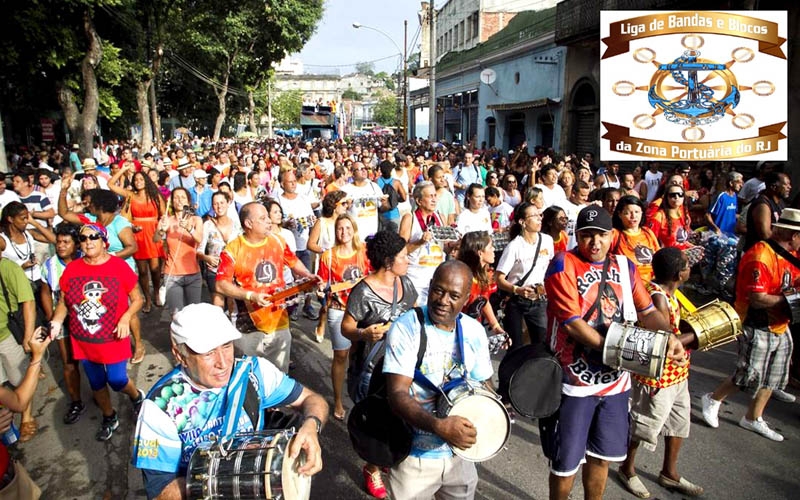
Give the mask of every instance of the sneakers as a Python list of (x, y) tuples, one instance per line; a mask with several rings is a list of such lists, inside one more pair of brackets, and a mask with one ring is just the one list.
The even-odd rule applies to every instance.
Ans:
[(115, 411), (112, 416), (108, 417), (103, 417), (100, 429), (98, 431), (95, 436), (97, 441), (105, 441), (109, 440), (112, 436), (114, 431), (119, 427), (119, 421), (117, 417), (117, 413)]
[(313, 321), (317, 321), (319, 319), (319, 315), (313, 308), (310, 304), (303, 307), (303, 315), (307, 317), (309, 319)]
[(794, 403), (797, 397), (783, 390), (777, 389), (772, 391), (772, 396), (779, 401), (789, 403)]
[(295, 321), (299, 320), (301, 311), (301, 308), (298, 306), (294, 306), (294, 307), (290, 312), (290, 319), (291, 321)]
[(739, 422), (739, 426), (757, 433), (771, 440), (779, 442), (783, 441), (783, 436), (777, 432), (769, 428), (766, 422), (760, 416), (756, 421), (751, 421), (743, 416)]
[(131, 400), (133, 407), (134, 416), (137, 418), (145, 398), (144, 392), (140, 389), (138, 389), (138, 396), (135, 400)]
[(702, 413), (703, 419), (710, 427), (715, 428), (719, 427), (718, 413), (721, 402), (715, 400), (711, 397), (711, 393), (706, 393), (701, 397), (702, 407)]
[(368, 493), (374, 498), (383, 499), (387, 497), (387, 493), (386, 488), (383, 482), (380, 470), (373, 472), (368, 471), (366, 464), (362, 469), (365, 482), (365, 487)]
[(82, 401), (73, 401), (70, 405), (66, 413), (63, 418), (63, 422), (68, 425), (73, 424), (79, 420), (81, 415), (86, 411), (86, 408)]

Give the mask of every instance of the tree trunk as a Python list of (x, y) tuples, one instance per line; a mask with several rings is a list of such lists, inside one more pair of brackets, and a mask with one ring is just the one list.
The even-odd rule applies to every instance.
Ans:
[(74, 142), (79, 144), (81, 158), (92, 158), (93, 140), (99, 109), (99, 95), (95, 70), (103, 56), (101, 40), (94, 26), (88, 9), (83, 15), (84, 29), (88, 43), (86, 54), (81, 64), (82, 82), (84, 90), (83, 103), (83, 111), (79, 110), (75, 101), (75, 97), (71, 90), (62, 82), (58, 82), (56, 88), (58, 101), (64, 114), (66, 123)]
[(156, 83), (161, 62), (163, 58), (163, 44), (159, 43), (156, 48), (156, 54), (153, 60), (152, 69), (152, 78), (149, 90), (150, 118), (152, 121), (152, 134), (156, 143), (160, 145), (162, 141), (161, 121), (158, 112), (157, 102)]
[(233, 56), (229, 57), (222, 86), (219, 90), (214, 89), (218, 99), (219, 106), (219, 110), (215, 125), (214, 132), (212, 140), (216, 142), (220, 139), (221, 132), (226, 116), (226, 99), (228, 88), (229, 78), (231, 71)]
[(142, 155), (150, 151), (152, 144), (152, 138), (153, 138), (149, 104), (148, 101), (148, 92), (149, 88), (152, 84), (152, 80), (137, 81), (136, 90), (136, 98), (139, 120), (141, 127), (141, 138), (139, 150)]
[(248, 101), (249, 105), (248, 114), (249, 121), (250, 131), (258, 135), (258, 130), (255, 118), (255, 108), (254, 95), (253, 91), (248, 91)]

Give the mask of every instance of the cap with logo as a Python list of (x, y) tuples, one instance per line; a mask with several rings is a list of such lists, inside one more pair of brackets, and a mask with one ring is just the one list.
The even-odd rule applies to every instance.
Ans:
[(575, 230), (576, 232), (584, 230), (597, 230), (606, 232), (612, 230), (612, 219), (607, 210), (602, 207), (592, 205), (582, 209), (579, 213), (577, 218)]

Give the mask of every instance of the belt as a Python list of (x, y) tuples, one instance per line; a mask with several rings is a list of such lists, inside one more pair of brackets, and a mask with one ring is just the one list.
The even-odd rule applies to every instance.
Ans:
[(159, 219), (158, 217), (133, 217), (133, 220), (136, 221), (152, 221), (156, 222), (160, 220)]

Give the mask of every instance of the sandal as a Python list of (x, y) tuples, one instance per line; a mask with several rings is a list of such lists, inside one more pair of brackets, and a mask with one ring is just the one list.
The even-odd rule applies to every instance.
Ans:
[(142, 313), (147, 314), (151, 312), (151, 304), (146, 304), (142, 309)]
[(334, 419), (339, 420), (337, 421), (344, 422), (345, 420), (346, 412), (345, 408), (341, 413), (337, 413), (335, 410), (333, 414)]
[(136, 349), (133, 357), (131, 360), (131, 364), (138, 364), (142, 362), (144, 358), (145, 354), (145, 349), (143, 345), (139, 344)]
[(36, 435), (38, 430), (38, 424), (34, 419), (33, 421), (21, 422), (19, 430), (19, 436), (18, 441), (23, 443), (29, 441)]

